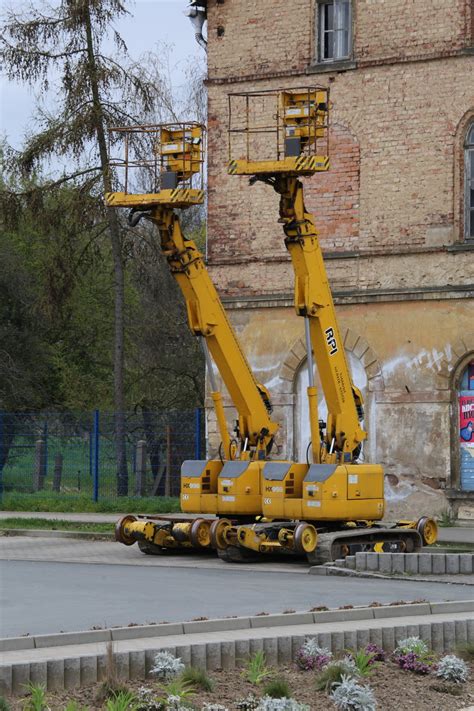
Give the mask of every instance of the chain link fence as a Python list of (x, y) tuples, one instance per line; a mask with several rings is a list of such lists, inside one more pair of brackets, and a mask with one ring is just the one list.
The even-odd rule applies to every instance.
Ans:
[[(0, 412), (0, 492), (30, 493), (51, 491), (69, 495), (89, 496), (96, 501), (103, 497), (112, 498), (117, 496), (118, 480), (116, 449), (116, 413), (96, 411), (91, 413), (18, 413)], [(126, 481), (126, 496), (178, 496), (180, 487), (180, 470), (182, 462), (187, 459), (199, 459), (205, 455), (204, 412), (201, 408), (183, 411), (174, 410), (129, 412), (125, 414), (125, 435), (126, 467), (121, 472), (121, 482)]]

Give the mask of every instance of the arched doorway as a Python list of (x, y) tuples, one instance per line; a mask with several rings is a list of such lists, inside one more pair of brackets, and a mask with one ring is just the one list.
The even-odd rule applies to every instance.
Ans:
[[(295, 382), (295, 447), (296, 461), (305, 462), (309, 443), (311, 438), (309, 421), (307, 391), (308, 383), (308, 373), (305, 360), (301, 365), (296, 375)], [(368, 382), (366, 370), (362, 362), (351, 352), (346, 351), (349, 366), (354, 384), (360, 389), (365, 402), (367, 402), (366, 394)], [(315, 384), (318, 390), (318, 407), (319, 419), (326, 421), (327, 415), (327, 407), (323, 395), (321, 384), (316, 369), (315, 378)]]
[(458, 416), (459, 420), (458, 435), (460, 473), (460, 489), (463, 491), (474, 491), (474, 357), (465, 367), (461, 375), (458, 391)]

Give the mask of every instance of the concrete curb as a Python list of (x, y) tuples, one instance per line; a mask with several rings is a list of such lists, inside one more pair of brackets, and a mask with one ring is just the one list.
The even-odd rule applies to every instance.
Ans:
[(114, 533), (101, 533), (77, 531), (66, 531), (43, 529), (0, 529), (0, 535), (11, 537), (18, 536), (22, 536), (38, 538), (67, 538), (93, 540), (114, 540)]
[(110, 642), (181, 635), (191, 635), (215, 632), (228, 632), (236, 630), (263, 629), (302, 625), (323, 624), (335, 622), (370, 620), (454, 613), (474, 612), (474, 600), (463, 601), (410, 603), (397, 605), (386, 605), (317, 611), (262, 615), (246, 617), (222, 618), (176, 623), (165, 623), (153, 625), (140, 625), (76, 632), (4, 638), (0, 639), (0, 652), (39, 649), (104, 642)]
[(474, 553), (389, 553), (357, 552), (357, 553), (324, 566), (326, 568), (333, 566), (337, 568), (360, 572), (379, 572), (385, 575), (399, 575), (405, 573), (409, 575), (472, 575), (474, 568)]
[(460, 580), (453, 577), (431, 575), (433, 576), (413, 576), (406, 573), (398, 575), (394, 574), (386, 574), (375, 572), (363, 571), (359, 571), (333, 566), (324, 566), (312, 566), (308, 571), (310, 575), (326, 576), (353, 577), (374, 579), (385, 580), (389, 579), (416, 582), (433, 582), (448, 585), (456, 584), (454, 585), (474, 586), (474, 576), (470, 576), (469, 579), (464, 578)]
[[(144, 636), (115, 643), (112, 649), (117, 675), (123, 679), (144, 679), (149, 677), (155, 655), (160, 651), (168, 651), (180, 657), (185, 664), (208, 670), (235, 668), (257, 651), (262, 650), (269, 665), (288, 664), (293, 660), (296, 652), (307, 637), (314, 637), (320, 645), (339, 653), (348, 648), (360, 648), (372, 642), (391, 652), (400, 640), (408, 636), (419, 635), (437, 653), (451, 651), (458, 645), (474, 641), (474, 600), (450, 603), (426, 603), (410, 605), (272, 616), (265, 626), (252, 626), (252, 618), (235, 618), (227, 631), (215, 631), (214, 627), (218, 620), (187, 624), (189, 632), (185, 633), (183, 624), (168, 625), (168, 634), (156, 639)], [(92, 684), (105, 678), (107, 667), (107, 636), (112, 637), (118, 630), (106, 630), (65, 635), (45, 635), (35, 651), (35, 659), (27, 660), (27, 652), (11, 653), (14, 661), (0, 665), (0, 693), (19, 695), (25, 693), (25, 686), (30, 682), (43, 685), (49, 690), (62, 690)], [(69, 638), (69, 643), (74, 644), (78, 634), (82, 635), (84, 649), (68, 646), (62, 655), (57, 647), (47, 648), (46, 643), (54, 644), (58, 637)], [(145, 629), (133, 628), (121, 628), (136, 633)], [(171, 633), (171, 627), (183, 630), (178, 634)], [(86, 639), (103, 642), (98, 644), (86, 643)], [(315, 621), (307, 625), (302, 621), (311, 618)], [(337, 623), (328, 619), (338, 614)], [(287, 619), (289, 624), (281, 626)]]

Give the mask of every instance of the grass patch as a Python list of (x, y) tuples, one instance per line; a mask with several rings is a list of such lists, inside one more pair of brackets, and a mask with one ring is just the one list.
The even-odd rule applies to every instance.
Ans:
[(263, 696), (268, 696), (276, 699), (287, 698), (291, 698), (291, 689), (287, 680), (283, 677), (279, 676), (267, 683), (263, 690)]
[(114, 533), (114, 524), (105, 522), (101, 523), (68, 521), (59, 519), (25, 518), (12, 518), (0, 519), (0, 529), (23, 529), (44, 530), (75, 531), (95, 533)]
[(214, 687), (213, 681), (204, 670), (191, 667), (187, 667), (181, 676), (182, 681), (189, 685), (207, 692), (212, 692)]
[(5, 492), (2, 497), (0, 503), (2, 510), (7, 511), (63, 512), (88, 513), (148, 513), (158, 514), (163, 513), (175, 513), (180, 511), (179, 497), (101, 497), (98, 502), (94, 502), (91, 496), (86, 496), (82, 494), (76, 494), (67, 495), (60, 493), (49, 492), (27, 493)]

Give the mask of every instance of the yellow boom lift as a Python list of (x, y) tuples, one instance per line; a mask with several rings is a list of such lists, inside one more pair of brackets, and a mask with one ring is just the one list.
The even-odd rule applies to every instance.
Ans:
[[(225, 556), (243, 557), (237, 546), (239, 530), (234, 524), (250, 523), (262, 514), (261, 473), (271, 448), (278, 425), (271, 418), (271, 406), (269, 394), (265, 387), (257, 382), (240, 346), (207, 270), (203, 257), (193, 240), (186, 238), (181, 229), (178, 212), (203, 203), (204, 127), (195, 123), (184, 123), (111, 130), (124, 138), (124, 158), (114, 164), (124, 169), (124, 190), (106, 195), (107, 206), (130, 208), (129, 221), (133, 227), (144, 216), (158, 228), (161, 248), (171, 271), (184, 296), (190, 330), (202, 340), (221, 441), (220, 458), (216, 460), (183, 462), (181, 476), (181, 508), (184, 513), (215, 514), (216, 518), (150, 517), (124, 516), (116, 526), (116, 539), (129, 546), (137, 540), (141, 551), (156, 555), (177, 548), (217, 548)], [(279, 528), (282, 548), (304, 552), (301, 540), (316, 540), (316, 532), (311, 525), (293, 521)], [(238, 414), (234, 439), (228, 433), (221, 394), (217, 387), (212, 362), (216, 365)], [(151, 175), (152, 188), (146, 193), (133, 192), (133, 169), (140, 169), (142, 175)], [(152, 158), (142, 159), (135, 154), (145, 148), (150, 151)]]
[[(264, 480), (263, 514), (268, 518), (287, 517), (311, 521), (318, 531), (318, 546), (307, 555), (312, 563), (332, 560), (360, 550), (385, 550), (412, 551), (419, 548), (422, 542), (429, 544), (436, 542), (436, 522), (423, 516), (419, 521), (401, 521), (391, 525), (377, 524), (384, 516), (384, 474), (382, 466), (358, 462), (367, 434), (362, 427), (363, 413), (363, 397), (352, 381), (337, 321), (314, 218), (306, 209), (301, 178), (329, 170), (329, 90), (320, 86), (301, 89), (230, 94), (229, 99), (229, 157), (228, 172), (232, 175), (250, 176), (251, 185), (258, 181), (271, 185), (280, 197), (280, 218), (295, 277), (294, 302), (297, 315), (304, 318), (309, 386), (307, 391), (310, 423), (312, 464), (296, 468), (284, 463), (266, 466), (263, 472)], [(314, 372), (313, 356), (316, 362), (328, 411), (327, 422), (319, 421)]]

